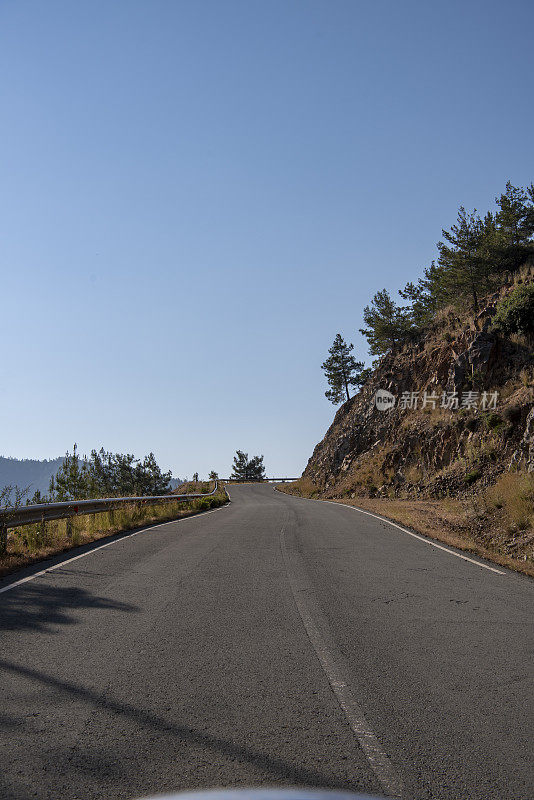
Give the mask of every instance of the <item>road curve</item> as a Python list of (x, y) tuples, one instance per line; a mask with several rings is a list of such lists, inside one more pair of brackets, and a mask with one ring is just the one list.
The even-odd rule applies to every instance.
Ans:
[[(276, 785), (319, 786), (421, 800), (530, 800), (533, 795), (529, 644), (532, 640), (532, 581), (503, 569), (501, 575), (410, 536), (384, 522), (344, 506), (297, 499), (260, 485), (231, 486), (232, 504), (203, 515), (153, 527), (72, 561), (56, 558), (53, 570), (0, 593), (0, 686), (0, 797), (14, 799), (134, 798), (158, 792), (219, 786)], [(0, 581), (0, 591), (33, 571), (28, 570)]]

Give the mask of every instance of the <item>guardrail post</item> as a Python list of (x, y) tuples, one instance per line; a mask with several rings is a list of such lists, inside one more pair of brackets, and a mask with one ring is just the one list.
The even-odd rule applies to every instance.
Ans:
[(132, 504), (132, 523), (136, 524), (141, 521), (142, 517), (142, 501), (134, 501)]
[(71, 539), (73, 534), (73, 526), (72, 517), (70, 516), (66, 518), (66, 534), (67, 538)]
[(0, 554), (5, 554), (7, 547), (7, 526), (0, 523)]

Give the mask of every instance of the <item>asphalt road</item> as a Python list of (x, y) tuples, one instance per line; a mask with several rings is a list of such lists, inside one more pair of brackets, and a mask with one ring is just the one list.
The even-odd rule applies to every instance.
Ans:
[[(348, 507), (292, 498), (263, 485), (232, 486), (232, 504), (197, 517), (154, 527), (68, 562), (56, 559), (53, 570), (0, 594), (1, 651), (0, 656), (0, 797), (25, 798), (135, 798), (157, 792), (218, 786), (279, 785), (320, 786), (424, 800), (531, 800), (533, 795), (531, 685), (532, 581), (505, 570), (494, 571), (462, 559)], [(29, 574), (30, 570), (2, 580), (0, 589)]]

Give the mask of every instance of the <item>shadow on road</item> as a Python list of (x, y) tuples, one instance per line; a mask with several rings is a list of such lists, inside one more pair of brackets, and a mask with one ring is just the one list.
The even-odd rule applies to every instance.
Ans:
[(138, 607), (94, 595), (87, 591), (79, 588), (54, 588), (28, 584), (17, 588), (16, 591), (3, 593), (0, 603), (0, 631), (15, 630), (28, 630), (53, 632), (56, 626), (77, 624), (76, 610), (94, 608), (130, 612), (138, 612)]
[[(211, 752), (215, 757), (222, 755), (233, 761), (249, 764), (271, 774), (273, 782), (289, 785), (313, 786), (350, 791), (359, 791), (361, 787), (350, 781), (336, 780), (315, 770), (306, 768), (239, 744), (188, 727), (173, 723), (147, 710), (113, 700), (82, 686), (69, 682), (59, 680), (42, 672), (0, 659), (0, 670), (19, 675), (39, 684), (62, 692), (71, 697), (83, 701), (109, 713), (111, 718), (121, 715), (125, 719), (133, 723), (136, 728), (144, 728), (146, 732), (136, 731), (135, 735), (146, 736), (151, 731), (163, 736), (170, 735), (196, 747), (200, 746)], [(76, 766), (87, 774), (95, 765), (95, 754), (84, 753)], [(104, 762), (98, 764), (97, 774), (102, 774), (106, 767)], [(120, 764), (115, 760), (113, 765), (116, 779)], [(76, 768), (69, 757), (70, 768)]]

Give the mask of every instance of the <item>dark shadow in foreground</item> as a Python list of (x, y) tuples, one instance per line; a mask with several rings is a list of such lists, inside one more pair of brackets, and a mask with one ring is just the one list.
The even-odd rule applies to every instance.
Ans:
[[(225, 756), (231, 760), (248, 763), (270, 774), (273, 781), (290, 785), (312, 786), (349, 791), (361, 791), (362, 787), (356, 781), (344, 781), (298, 765), (240, 744), (187, 727), (172, 723), (149, 711), (116, 701), (73, 683), (61, 681), (44, 673), (0, 659), (0, 669), (22, 676), (41, 685), (61, 691), (72, 697), (86, 702), (108, 712), (113, 716), (120, 715), (129, 720), (134, 722), (136, 726), (147, 728), (163, 735), (171, 735), (186, 743), (205, 748), (215, 754)], [(91, 765), (85, 764), (85, 770)], [(119, 766), (115, 760), (114, 767)]]
[(139, 610), (136, 606), (119, 602), (108, 598), (96, 596), (85, 590), (75, 587), (58, 588), (33, 584), (24, 584), (12, 591), (4, 593), (1, 597), (0, 608), (0, 631), (15, 630), (53, 631), (54, 626), (77, 624), (76, 609), (109, 609), (125, 612), (135, 612)]

